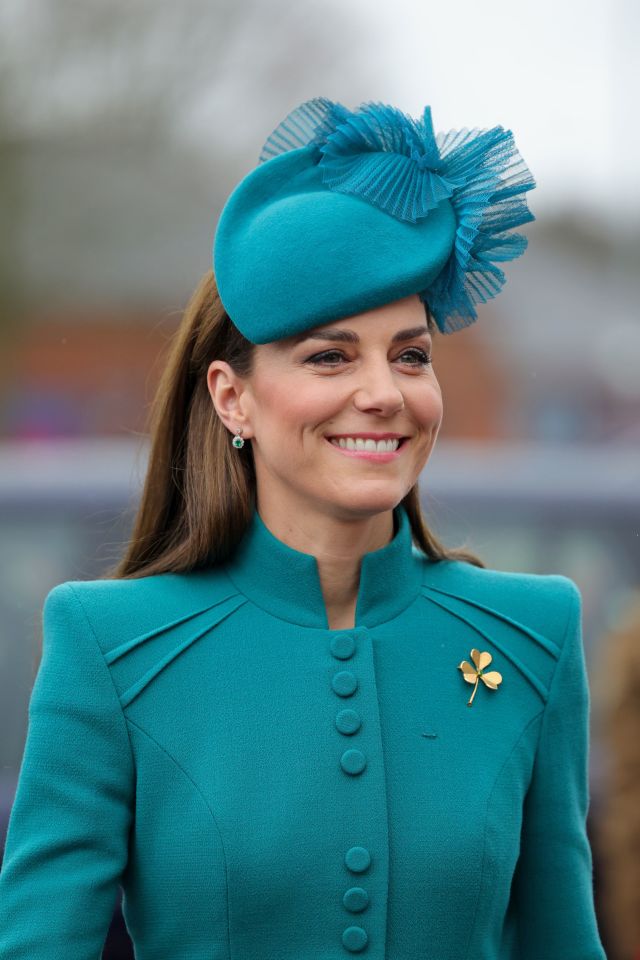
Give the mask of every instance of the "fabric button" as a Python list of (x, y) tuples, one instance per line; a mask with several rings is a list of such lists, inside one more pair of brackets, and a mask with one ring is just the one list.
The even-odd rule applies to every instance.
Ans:
[(356, 676), (350, 671), (340, 671), (333, 676), (332, 681), (332, 689), (340, 696), (351, 696), (357, 688), (358, 684)]
[(369, 896), (366, 890), (361, 887), (350, 887), (345, 893), (343, 897), (343, 904), (348, 911), (355, 913), (360, 912), (368, 906), (369, 900)]
[(353, 846), (345, 853), (345, 864), (350, 871), (358, 873), (362, 872), (368, 868), (371, 862), (371, 857), (368, 849), (362, 846)]
[(355, 641), (352, 636), (345, 634), (338, 634), (331, 639), (330, 649), (333, 656), (339, 659), (347, 659), (351, 657), (355, 650)]
[(341, 755), (340, 764), (344, 772), (353, 775), (359, 774), (366, 768), (366, 758), (363, 752), (357, 749), (348, 749)]
[(364, 949), (368, 941), (368, 937), (366, 932), (362, 927), (356, 926), (350, 926), (343, 931), (342, 938), (342, 942), (346, 949), (352, 952), (358, 952)]
[(342, 734), (351, 735), (361, 728), (361, 719), (358, 713), (352, 709), (346, 708), (338, 712), (335, 718), (335, 724), (337, 728)]

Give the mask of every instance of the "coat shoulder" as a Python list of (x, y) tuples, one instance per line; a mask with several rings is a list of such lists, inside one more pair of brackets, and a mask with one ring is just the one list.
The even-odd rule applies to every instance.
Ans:
[(477, 639), (476, 647), (483, 641), (506, 655), (537, 689), (542, 699), (546, 701), (552, 678), (563, 649), (572, 633), (571, 626), (581, 623), (582, 595), (575, 581), (565, 575), (510, 571), (478, 566), (462, 560), (448, 560), (433, 562), (425, 560), (423, 572), (422, 594), (429, 601), (453, 617), (453, 622), (461, 629), (471, 628), (471, 636)]
[(472, 604), (493, 606), (502, 611), (507, 615), (520, 613), (525, 619), (532, 618), (539, 623), (544, 622), (556, 633), (566, 624), (568, 615), (581, 604), (582, 596), (576, 582), (563, 574), (549, 573), (535, 573), (496, 569), (489, 567), (480, 567), (462, 560), (445, 560), (434, 562), (426, 560), (423, 564), (423, 590), (458, 596)]
[(463, 560), (447, 560), (436, 562), (424, 561), (423, 568), (423, 584), (433, 589), (467, 591), (471, 597), (493, 599), (505, 604), (523, 604), (528, 600), (535, 606), (541, 603), (562, 609), (573, 605), (581, 599), (580, 591), (575, 581), (563, 574), (544, 574), (525, 571), (511, 571), (479, 566)]
[(169, 572), (134, 578), (79, 580), (69, 580), (54, 586), (45, 599), (45, 609), (64, 603), (75, 603), (109, 663), (116, 659), (120, 653), (142, 643), (153, 636), (168, 635), (187, 624), (196, 624), (203, 615), (210, 625), (246, 601), (220, 566), (180, 573)]

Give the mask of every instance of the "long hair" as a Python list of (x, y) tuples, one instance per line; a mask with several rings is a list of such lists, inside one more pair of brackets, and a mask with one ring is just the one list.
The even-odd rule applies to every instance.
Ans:
[[(212, 359), (223, 359), (243, 378), (251, 373), (255, 345), (241, 334), (227, 314), (219, 297), (212, 269), (206, 271), (188, 303), (181, 321), (170, 343), (167, 361), (149, 412), (148, 427), (151, 442), (146, 476), (131, 535), (121, 560), (102, 575), (109, 579), (135, 578), (166, 572), (182, 572), (224, 562), (231, 556), (249, 524), (256, 501), (256, 477), (251, 442), (238, 449), (231, 445), (227, 428), (216, 413), (207, 385), (207, 371)], [(485, 563), (464, 548), (447, 549), (427, 527), (421, 511), (418, 484), (414, 485), (402, 500), (410, 520), (413, 541), (431, 560), (460, 559), (484, 568)], [(427, 310), (428, 327), (438, 329)]]

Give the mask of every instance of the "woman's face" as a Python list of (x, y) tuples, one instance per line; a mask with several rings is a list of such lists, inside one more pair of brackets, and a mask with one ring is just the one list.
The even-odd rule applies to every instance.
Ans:
[[(216, 360), (209, 367), (208, 384), (219, 414), (231, 431), (242, 424), (244, 437), (252, 443), (256, 470), (258, 503), (267, 501), (281, 508), (319, 511), (343, 519), (360, 518), (394, 508), (415, 483), (434, 446), (443, 416), (441, 391), (429, 358), (432, 346), (423, 304), (416, 294), (378, 308), (320, 326), (294, 337), (255, 346), (255, 367), (248, 378), (218, 376), (214, 370), (230, 371), (228, 364)], [(361, 449), (357, 440), (393, 438), (388, 451)]]

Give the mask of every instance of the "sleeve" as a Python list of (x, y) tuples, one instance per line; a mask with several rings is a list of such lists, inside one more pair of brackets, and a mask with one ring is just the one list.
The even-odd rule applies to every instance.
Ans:
[(73, 586), (63, 582), (46, 596), (43, 611), (43, 652), (29, 702), (27, 735), (7, 832), (0, 881), (0, 960), (60, 960), (94, 960), (101, 955), (116, 902), (120, 875), (127, 862), (129, 829), (132, 820), (134, 771), (131, 747), (121, 706), (106, 663)]
[(606, 960), (597, 925), (593, 889), (592, 854), (587, 835), (590, 696), (583, 648), (581, 595), (576, 583), (563, 576), (568, 593), (569, 613), (559, 658), (555, 668), (541, 722), (531, 781), (524, 802), (520, 853), (513, 880), (511, 908), (515, 914), (518, 933), (517, 960)]

